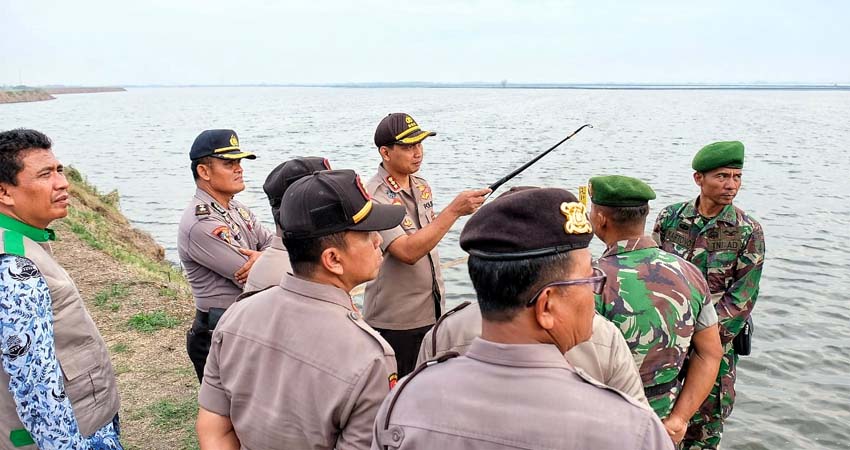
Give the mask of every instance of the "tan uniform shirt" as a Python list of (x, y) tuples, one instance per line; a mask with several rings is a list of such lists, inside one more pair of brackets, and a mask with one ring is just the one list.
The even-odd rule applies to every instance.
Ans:
[[(608, 386), (630, 395), (641, 403), (648, 405), (639, 373), (626, 342), (617, 327), (599, 315), (595, 315), (593, 320), (592, 335), (591, 339), (572, 348), (564, 356), (571, 365), (582, 370), (595, 379)], [(437, 336), (435, 341), (433, 328), (426, 334), (422, 343), (416, 366), (426, 361), (451, 351), (465, 354), (470, 344), (481, 332), (481, 314), (477, 303), (473, 303), (443, 319), (435, 329)]]
[(338, 288), (285, 275), (280, 284), (235, 303), (222, 317), (214, 333), (199, 396), (200, 406), (218, 415), (229, 416), (243, 449), (364, 449), (370, 446), (372, 425), (380, 404), (396, 380), (395, 356), (390, 346), (364, 322), (353, 306), (349, 295)]
[[(413, 265), (409, 265), (393, 257), (386, 249), (397, 238), (405, 234), (412, 234), (432, 222), (435, 217), (431, 187), (424, 179), (411, 175), (409, 189), (403, 190), (380, 164), (378, 172), (366, 185), (367, 191), (377, 203), (403, 205), (407, 213), (399, 227), (380, 232), (383, 239), (382, 248), (385, 257), (376, 280), (367, 284), (364, 299), (364, 317), (371, 326), (384, 329), (406, 330), (432, 325), (444, 310), (444, 286), (440, 266), (440, 259), (436, 248)], [(439, 307), (435, 309), (435, 297), (439, 297)]]
[[(197, 310), (208, 311), (210, 307), (228, 308), (242, 292), (242, 287), (235, 281), (234, 274), (249, 258), (238, 251), (239, 247), (254, 250), (263, 250), (269, 246), (274, 235), (265, 228), (246, 206), (235, 200), (223, 208), (205, 191), (197, 189), (193, 199), (184, 211), (179, 225), (178, 236), (178, 254), (185, 271), (195, 299)], [(225, 215), (217, 209), (221, 207)]]
[[(652, 410), (620, 392), (604, 386), (580, 370), (574, 370), (555, 346), (547, 344), (517, 345), (497, 344), (476, 337), (465, 355), (427, 368), (415, 376), (405, 378), (384, 402), (376, 420), (372, 449), (377, 450), (386, 444), (391, 449), (462, 449), (466, 450), (520, 448), (526, 449), (625, 450), (636, 449), (657, 450), (674, 449), (673, 443)], [(390, 414), (387, 409), (395, 396), (396, 402)], [(389, 414), (389, 427), (384, 427)]]
[(270, 246), (264, 250), (262, 255), (257, 260), (252, 267), (242, 292), (248, 292), (260, 290), (270, 286), (278, 285), (285, 274), (292, 273), (292, 269), (287, 250), (282, 243), (282, 239), (278, 236), (274, 236)]

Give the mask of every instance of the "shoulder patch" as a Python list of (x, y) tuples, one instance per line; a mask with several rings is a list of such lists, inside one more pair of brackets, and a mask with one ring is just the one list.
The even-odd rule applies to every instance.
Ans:
[(195, 208), (195, 215), (196, 217), (201, 216), (206, 216), (210, 214), (210, 210), (208, 205), (204, 204), (197, 204)]
[(233, 244), (231, 237), (231, 232), (229, 227), (225, 226), (219, 226), (214, 229), (211, 233), (212, 235), (229, 244)]

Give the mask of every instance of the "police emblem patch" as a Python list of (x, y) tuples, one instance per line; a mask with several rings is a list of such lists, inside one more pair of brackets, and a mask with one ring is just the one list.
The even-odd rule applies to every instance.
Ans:
[(560, 206), (560, 213), (565, 216), (566, 220), (564, 226), (565, 234), (584, 234), (592, 232), (592, 228), (587, 217), (586, 207), (582, 203), (574, 202), (563, 202)]
[(398, 376), (397, 373), (393, 373), (388, 376), (389, 388), (393, 389), (395, 385), (396, 385), (398, 380)]
[(219, 226), (212, 231), (212, 235), (227, 243), (232, 245), (233, 243), (231, 238), (231, 234), (230, 229), (226, 226)]
[(209, 215), (210, 213), (209, 207), (205, 204), (197, 204), (195, 208), (195, 216), (200, 216)]

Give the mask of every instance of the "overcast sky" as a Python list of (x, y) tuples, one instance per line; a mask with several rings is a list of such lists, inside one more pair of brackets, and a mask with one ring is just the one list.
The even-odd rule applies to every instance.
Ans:
[(536, 82), (850, 82), (850, 1), (624, 1), (472, 0), (406, 1), (308, 1), (210, 0), (76, 1), (0, 0), (0, 84), (203, 84), (381, 82), (418, 81), (449, 82), (489, 81)]

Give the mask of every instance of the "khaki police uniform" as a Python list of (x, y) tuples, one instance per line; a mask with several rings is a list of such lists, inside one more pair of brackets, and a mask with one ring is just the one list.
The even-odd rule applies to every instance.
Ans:
[(195, 368), (197, 377), (201, 379), (209, 345), (210, 333), (223, 310), (229, 307), (242, 292), (242, 288), (233, 275), (249, 258), (240, 252), (240, 248), (259, 251), (264, 250), (270, 245), (274, 235), (266, 229), (246, 206), (234, 199), (227, 205), (220, 205), (206, 192), (198, 187), (192, 200), (183, 212), (178, 231), (178, 254), (193, 293), (196, 309), (196, 317), (187, 337), (187, 350)]
[[(618, 328), (597, 314), (593, 319), (592, 336), (588, 341), (578, 344), (563, 355), (573, 367), (581, 369), (590, 376), (608, 386), (630, 395), (641, 403), (648, 405), (641, 380), (630, 351)], [(472, 341), (480, 335), (482, 321), (478, 303), (472, 303), (459, 309), (455, 308), (441, 318), (423, 340), (416, 366), (449, 352), (465, 354)]]
[(372, 449), (492, 449), (515, 448), (532, 449), (655, 450), (674, 449), (673, 444), (659, 420), (651, 410), (623, 393), (605, 386), (580, 370), (572, 369), (556, 346), (549, 344), (508, 345), (475, 338), (465, 355), (429, 367), (405, 379), (385, 400), (376, 419)]
[(199, 396), (200, 406), (216, 414), (229, 417), (243, 449), (362, 449), (370, 446), (372, 425), (379, 406), (396, 380), (396, 366), (392, 349), (359, 315), (348, 293), (336, 287), (285, 275), (279, 285), (255, 294), (233, 305), (224, 315), (215, 330)]
[(248, 292), (255, 291), (279, 284), (283, 274), (292, 273), (292, 269), (288, 252), (282, 243), (282, 239), (278, 236), (274, 236), (270, 246), (264, 250), (262, 254), (253, 265), (250, 271), (244, 287), (243, 292)]

